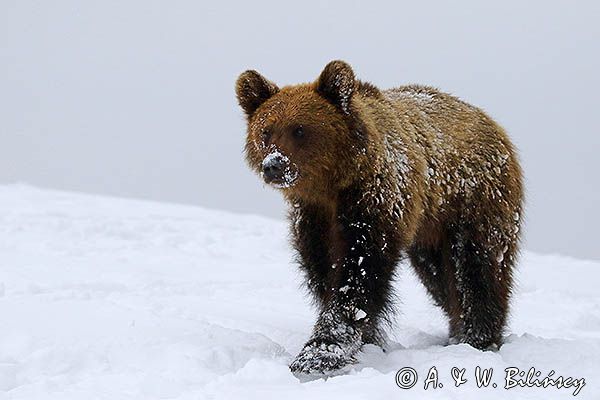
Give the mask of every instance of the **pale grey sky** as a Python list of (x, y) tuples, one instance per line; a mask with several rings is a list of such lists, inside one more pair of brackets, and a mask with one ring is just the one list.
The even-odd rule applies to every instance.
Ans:
[(520, 150), (527, 186), (526, 247), (535, 251), (600, 259), (597, 228), (600, 224), (599, 202), (600, 136), (598, 113), (600, 86), (600, 3), (594, 1), (408, 2), (289, 2), (113, 1), (56, 1), (0, 0), (0, 183), (23, 182), (45, 187), (194, 204), (208, 207), (284, 218), (284, 204), (281, 197), (249, 172), (243, 160), (244, 118), (236, 103), (233, 87), (238, 73), (252, 67), (280, 85), (314, 80), (328, 60), (343, 59), (351, 63), (358, 77), (384, 88), (414, 82), (437, 86), (489, 111), (508, 131)]

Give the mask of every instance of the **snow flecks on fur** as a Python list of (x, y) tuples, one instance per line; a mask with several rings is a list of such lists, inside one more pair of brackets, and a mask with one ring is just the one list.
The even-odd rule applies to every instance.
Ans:
[(421, 105), (431, 102), (435, 100), (435, 93), (427, 89), (429, 88), (414, 85), (412, 86), (408, 86), (401, 88), (386, 90), (385, 92), (386, 96), (394, 100), (413, 101), (417, 102)]
[(346, 285), (338, 289), (339, 292), (344, 293), (348, 292), (351, 288), (349, 285)]
[(338, 74), (334, 80), (334, 84), (338, 91), (340, 107), (345, 114), (349, 114), (350, 110), (349, 108), (351, 96), (353, 92), (355, 84), (354, 80), (349, 80), (341, 74)]
[(358, 308), (359, 309), (356, 309), (354, 317), (355, 321), (359, 321), (367, 317), (367, 313), (363, 310)]
[[(413, 125), (408, 122), (406, 134), (415, 138), (415, 144), (420, 148), (424, 163), (418, 170), (426, 186), (426, 203), (423, 211), (430, 214), (442, 211), (457, 199), (468, 204), (474, 196), (478, 198), (490, 198), (509, 209), (514, 205), (507, 205), (507, 197), (511, 197), (510, 189), (506, 187), (506, 178), (513, 173), (508, 171), (512, 151), (500, 140), (493, 141), (498, 127), (488, 120), (482, 120), (481, 110), (428, 86), (411, 85), (384, 91), (384, 95), (407, 121), (413, 121)], [(446, 132), (441, 126), (460, 126), (461, 132)], [(464, 117), (471, 121), (479, 121), (480, 125), (464, 123)], [(457, 113), (462, 115), (463, 120), (455, 120)]]
[(407, 146), (397, 133), (392, 133), (383, 137), (383, 151), (375, 156), (376, 158), (374, 161), (378, 167), (378, 174), (373, 177), (371, 181), (365, 182), (365, 190), (362, 197), (359, 202), (363, 204), (370, 210), (378, 210), (383, 211), (387, 218), (397, 221), (401, 221), (404, 215), (406, 208), (406, 202), (410, 197), (409, 190), (409, 176), (413, 170), (410, 159), (407, 154)]
[(500, 266), (504, 259), (504, 257), (508, 249), (508, 247), (506, 244), (502, 249), (502, 250), (497, 253), (496, 261)]

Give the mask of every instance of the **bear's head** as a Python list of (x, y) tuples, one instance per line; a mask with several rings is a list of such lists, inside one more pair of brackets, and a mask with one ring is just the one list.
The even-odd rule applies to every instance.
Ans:
[(246, 148), (246, 158), (251, 167), (262, 176), (265, 182), (288, 193), (300, 196), (333, 193), (351, 180), (355, 170), (357, 153), (361, 151), (361, 134), (353, 101), (353, 96), (360, 84), (355, 78), (352, 68), (344, 61), (332, 61), (324, 69), (315, 82), (280, 88), (253, 70), (242, 73), (236, 83), (237, 98), (246, 115), (248, 122)]

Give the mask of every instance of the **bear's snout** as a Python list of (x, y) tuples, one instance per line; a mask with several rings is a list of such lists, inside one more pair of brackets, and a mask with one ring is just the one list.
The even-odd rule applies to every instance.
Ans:
[(279, 152), (273, 152), (266, 156), (263, 161), (262, 166), (262, 170), (264, 179), (266, 183), (279, 182), (283, 180), (285, 170), (288, 164), (288, 159)]
[(267, 163), (263, 163), (263, 172), (265, 181), (268, 183), (272, 181), (278, 181), (282, 179), (285, 165), (282, 159), (275, 159)]
[(265, 156), (263, 160), (261, 174), (265, 182), (279, 188), (288, 188), (294, 185), (298, 177), (298, 172), (295, 164), (291, 162), (289, 158), (280, 152), (277, 148), (273, 148), (271, 152)]

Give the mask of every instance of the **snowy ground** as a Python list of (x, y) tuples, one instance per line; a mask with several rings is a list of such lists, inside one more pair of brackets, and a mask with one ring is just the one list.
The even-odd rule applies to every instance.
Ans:
[[(366, 348), (354, 369), (342, 376), (302, 383), (289, 373), (287, 364), (309, 335), (314, 315), (299, 288), (301, 280), (292, 262), (285, 224), (259, 217), (236, 215), (190, 207), (81, 195), (14, 185), (0, 187), (0, 399), (234, 399), (238, 398), (331, 399), (387, 399), (391, 398), (458, 399), (482, 398), (571, 399), (576, 388), (504, 388), (505, 367), (536, 368), (541, 374), (585, 379), (585, 385), (576, 398), (600, 399), (600, 263), (527, 253), (523, 256), (506, 344), (497, 352), (479, 352), (465, 345), (447, 346), (446, 322), (440, 312), (432, 306), (408, 266), (402, 266), (396, 287), (403, 303), (392, 336), (394, 342), (386, 354), (374, 347)], [(394, 381), (397, 370), (412, 366), (420, 377), (412, 389), (400, 389)], [(477, 388), (474, 376), (476, 366), (495, 369), (492, 381), (499, 387)], [(423, 390), (425, 375), (435, 365), (444, 388)], [(468, 382), (455, 388), (450, 372), (452, 367), (465, 368)]]

